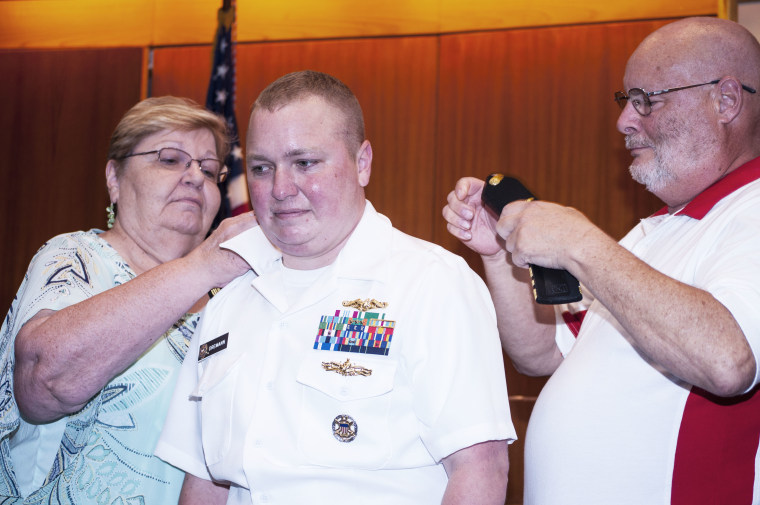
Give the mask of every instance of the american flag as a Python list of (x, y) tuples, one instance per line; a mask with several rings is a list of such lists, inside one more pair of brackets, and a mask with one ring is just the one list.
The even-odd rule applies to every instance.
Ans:
[(235, 71), (234, 48), (232, 42), (232, 32), (234, 24), (235, 9), (234, 4), (231, 0), (224, 0), (223, 6), (218, 10), (218, 25), (213, 48), (213, 63), (206, 100), (206, 108), (224, 116), (229, 126), (231, 134), (234, 140), (230, 154), (224, 161), (230, 172), (226, 181), (219, 186), (222, 193), (222, 202), (214, 226), (224, 218), (240, 214), (251, 210), (243, 166), (242, 150), (238, 136), (238, 130), (234, 107), (235, 95)]

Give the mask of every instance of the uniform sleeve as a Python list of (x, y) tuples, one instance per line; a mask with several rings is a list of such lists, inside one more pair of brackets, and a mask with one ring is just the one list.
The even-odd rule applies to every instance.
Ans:
[(421, 437), (426, 447), (437, 461), (459, 450), (481, 442), (493, 440), (516, 440), (516, 434), (511, 421), (501, 347), (496, 324), (495, 311), (485, 283), (459, 258), (454, 262), (432, 265), (416, 283), (421, 286), (414, 313), (415, 322), (414, 351), (412, 355), (412, 382), (416, 415), (419, 420)]
[(208, 480), (212, 480), (205, 463), (202, 443), (200, 418), (201, 412), (199, 399), (192, 394), (196, 389), (199, 375), (198, 368), (199, 343), (202, 339), (203, 331), (204, 311), (197, 330), (193, 336), (190, 347), (180, 370), (178, 378), (163, 429), (155, 450), (155, 455), (172, 465), (197, 477)]

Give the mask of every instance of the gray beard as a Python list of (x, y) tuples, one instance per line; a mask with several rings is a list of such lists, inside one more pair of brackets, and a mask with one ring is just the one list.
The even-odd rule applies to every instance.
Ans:
[(658, 157), (643, 165), (635, 165), (632, 163), (629, 167), (629, 171), (633, 179), (637, 182), (645, 186), (648, 191), (656, 194), (663, 189), (669, 184), (677, 179), (674, 175), (662, 162)]
[[(670, 151), (666, 149), (662, 156), (662, 150), (658, 149), (654, 152), (653, 159), (643, 164), (636, 165), (634, 161), (629, 167), (629, 171), (633, 179), (637, 182), (645, 186), (649, 192), (656, 193), (664, 188), (670, 183), (677, 180), (670, 167), (674, 161)], [(651, 145), (640, 142), (629, 136), (625, 138), (626, 147), (629, 149), (636, 147), (645, 147)]]

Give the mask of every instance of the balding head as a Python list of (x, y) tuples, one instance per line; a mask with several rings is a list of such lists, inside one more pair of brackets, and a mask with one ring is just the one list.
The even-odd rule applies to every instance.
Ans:
[(664, 26), (646, 38), (639, 46), (628, 61), (624, 81), (625, 89), (640, 88), (638, 95), (645, 106), (637, 105), (639, 99), (624, 108), (617, 122), (618, 130), (626, 136), (626, 144), (634, 156), (630, 169), (634, 179), (643, 184), (672, 208), (679, 208), (716, 181), (748, 161), (760, 155), (760, 94), (753, 91), (760, 88), (760, 44), (747, 30), (734, 22), (713, 18), (687, 18)]
[(669, 78), (678, 79), (665, 85), (674, 86), (699, 82), (705, 82), (727, 76), (737, 77), (742, 83), (756, 89), (760, 86), (760, 45), (753, 35), (739, 24), (727, 20), (715, 18), (687, 18), (667, 25), (654, 32), (642, 42), (631, 57), (629, 64), (635, 63), (649, 65)]

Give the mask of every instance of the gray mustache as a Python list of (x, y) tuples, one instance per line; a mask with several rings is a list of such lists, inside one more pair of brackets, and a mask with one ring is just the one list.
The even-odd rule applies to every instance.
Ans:
[(631, 149), (645, 147), (649, 147), (649, 144), (645, 143), (643, 140), (632, 137), (626, 136), (625, 139), (625, 143), (626, 149)]

